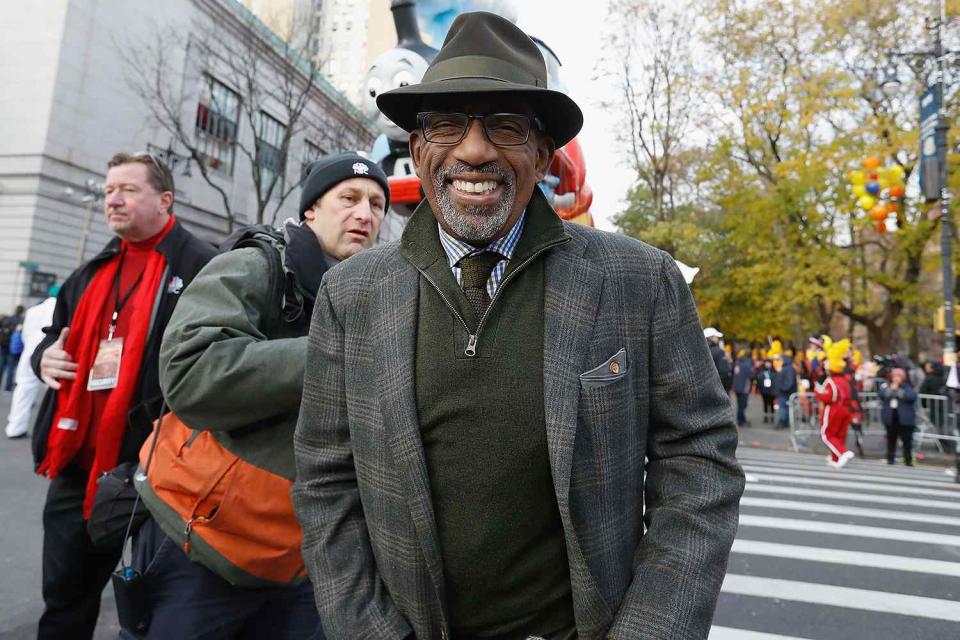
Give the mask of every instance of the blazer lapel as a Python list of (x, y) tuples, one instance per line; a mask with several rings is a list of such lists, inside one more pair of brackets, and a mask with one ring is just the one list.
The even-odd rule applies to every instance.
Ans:
[(603, 276), (602, 272), (582, 257), (587, 242), (579, 235), (572, 234), (573, 240), (547, 254), (544, 311), (544, 360), (543, 371), (546, 426), (549, 452), (556, 493), (562, 514), (568, 514), (573, 447), (576, 433), (580, 390), (579, 375), (588, 364), (585, 360), (594, 320), (597, 316)]
[(548, 254), (546, 263), (543, 380), (547, 441), (557, 500), (566, 538), (577, 626), (581, 637), (600, 637), (612, 618), (612, 613), (599, 591), (583, 553), (571, 513), (569, 495), (580, 394), (580, 375), (590, 364), (587, 357), (594, 323), (598, 313), (603, 279), (603, 272), (582, 257), (587, 241), (579, 234), (571, 233), (572, 241)]
[(376, 316), (370, 318), (370, 324), (377, 327), (378, 345), (373, 354), (382, 359), (376, 364), (381, 410), (391, 449), (404, 480), (407, 502), (432, 582), (444, 611), (445, 607), (444, 584), (436, 523), (433, 511), (428, 476), (418, 422), (415, 393), (415, 353), (419, 276), (417, 270), (405, 260), (400, 259), (390, 275), (382, 280), (378, 289), (378, 306)]

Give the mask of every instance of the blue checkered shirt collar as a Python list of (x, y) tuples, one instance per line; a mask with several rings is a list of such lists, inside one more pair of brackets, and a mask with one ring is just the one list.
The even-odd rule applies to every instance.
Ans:
[(489, 246), (479, 248), (450, 236), (438, 223), (438, 229), (441, 244), (446, 254), (450, 268), (458, 285), (461, 284), (461, 271), (457, 264), (463, 257), (480, 253), (484, 251), (492, 251), (504, 256), (495, 266), (486, 285), (488, 294), (493, 297), (502, 279), (507, 266), (515, 250), (523, 230), (526, 212), (524, 211), (510, 231), (504, 236), (493, 242)]

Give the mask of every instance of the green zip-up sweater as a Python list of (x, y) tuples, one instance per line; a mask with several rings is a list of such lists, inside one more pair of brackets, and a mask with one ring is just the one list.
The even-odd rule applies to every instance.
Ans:
[[(528, 212), (524, 231), (482, 325), (453, 277), (438, 237), (436, 221), (422, 208), (406, 228), (403, 244), (404, 255), (424, 267), (420, 281), (416, 352), (416, 402), (442, 556), (452, 637), (523, 639), (530, 635), (548, 638), (565, 637), (575, 628), (568, 561), (548, 455), (543, 398), (543, 351), (544, 251), (567, 239), (560, 221), (549, 208), (533, 207)], [(475, 353), (468, 349), (471, 336), (476, 336)]]

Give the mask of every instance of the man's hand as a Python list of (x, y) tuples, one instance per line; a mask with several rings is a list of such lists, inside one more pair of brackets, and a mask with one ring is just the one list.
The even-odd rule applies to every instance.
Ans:
[(69, 353), (64, 350), (65, 342), (69, 334), (70, 328), (66, 327), (61, 332), (56, 342), (46, 349), (41, 357), (40, 368), (41, 378), (47, 385), (56, 390), (61, 388), (60, 379), (75, 380), (78, 366)]

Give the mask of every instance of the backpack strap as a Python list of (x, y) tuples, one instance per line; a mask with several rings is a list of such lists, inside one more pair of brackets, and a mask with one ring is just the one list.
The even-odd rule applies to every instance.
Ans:
[(268, 276), (269, 288), (274, 294), (277, 304), (273, 307), (276, 311), (270, 315), (273, 330), (278, 331), (284, 323), (293, 323), (302, 316), (304, 307), (304, 299), (302, 293), (298, 290), (293, 273), (286, 268), (284, 260), (286, 245), (282, 239), (268, 233), (256, 232), (239, 240), (232, 248), (257, 248), (265, 255), (268, 265)]

